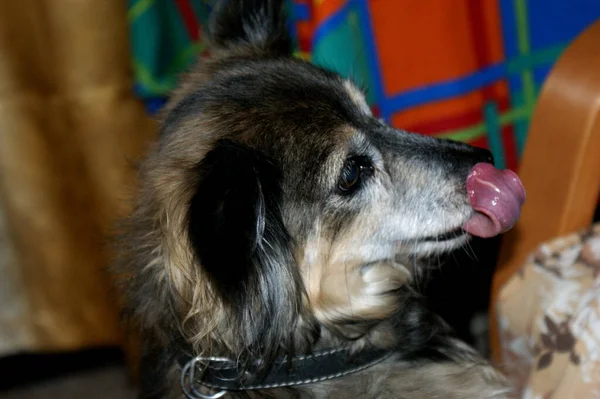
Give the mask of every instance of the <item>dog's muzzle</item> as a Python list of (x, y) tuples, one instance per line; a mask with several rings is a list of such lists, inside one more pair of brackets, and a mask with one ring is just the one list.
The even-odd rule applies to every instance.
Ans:
[[(342, 377), (364, 370), (385, 360), (393, 353), (389, 350), (368, 348), (358, 352), (352, 352), (347, 348), (339, 348), (314, 353), (309, 355), (300, 355), (292, 358), (280, 357), (264, 372), (254, 372), (250, 370), (240, 370), (236, 362), (228, 358), (216, 357), (193, 357), (189, 355), (182, 356), (179, 361), (181, 368), (181, 384), (184, 394), (190, 399), (217, 399), (232, 391), (240, 391), (279, 388), (310, 384)], [(200, 385), (215, 392), (210, 394), (199, 392)], [(260, 360), (256, 364), (256, 369), (259, 370)]]

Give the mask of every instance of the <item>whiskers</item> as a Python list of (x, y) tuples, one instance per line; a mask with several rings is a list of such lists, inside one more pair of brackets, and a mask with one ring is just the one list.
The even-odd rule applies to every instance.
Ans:
[(418, 267), (418, 264), (416, 255), (413, 255), (412, 260), (412, 272), (413, 276), (414, 286), (417, 292), (417, 293), (422, 294), (421, 285), (420, 287), (421, 273), (422, 269)]
[(476, 262), (479, 262), (477, 256), (470, 243), (470, 240), (468, 240), (461, 244), (460, 249), (464, 251), (470, 259)]

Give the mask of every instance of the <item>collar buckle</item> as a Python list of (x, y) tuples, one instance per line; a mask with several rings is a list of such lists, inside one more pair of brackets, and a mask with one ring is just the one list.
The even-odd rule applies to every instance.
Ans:
[[(221, 357), (204, 357), (198, 356), (191, 359), (184, 365), (182, 369), (180, 382), (183, 392), (188, 399), (216, 399), (220, 398), (226, 394), (227, 390), (222, 390), (212, 394), (204, 394), (198, 391), (196, 385), (198, 380), (202, 380), (202, 377), (211, 363), (216, 363), (214, 367), (218, 369), (232, 368), (235, 367), (234, 362), (229, 359)], [(201, 373), (197, 374), (198, 370)]]

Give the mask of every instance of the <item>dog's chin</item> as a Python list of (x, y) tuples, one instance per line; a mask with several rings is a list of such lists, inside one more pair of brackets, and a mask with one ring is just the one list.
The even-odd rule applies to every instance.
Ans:
[(450, 252), (466, 244), (471, 239), (471, 235), (463, 231), (453, 236), (438, 240), (424, 240), (416, 242), (410, 251), (413, 256), (424, 257), (446, 253)]
[(421, 258), (450, 252), (464, 245), (473, 237), (461, 228), (456, 228), (434, 236), (420, 237), (405, 241), (398, 249), (397, 254), (399, 256)]

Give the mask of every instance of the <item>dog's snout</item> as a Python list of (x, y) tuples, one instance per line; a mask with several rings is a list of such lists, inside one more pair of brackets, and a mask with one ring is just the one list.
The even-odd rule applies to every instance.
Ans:
[(479, 163), (480, 162), (494, 164), (494, 159), (492, 153), (486, 149), (480, 148), (475, 148), (476, 156), (476, 157)]

